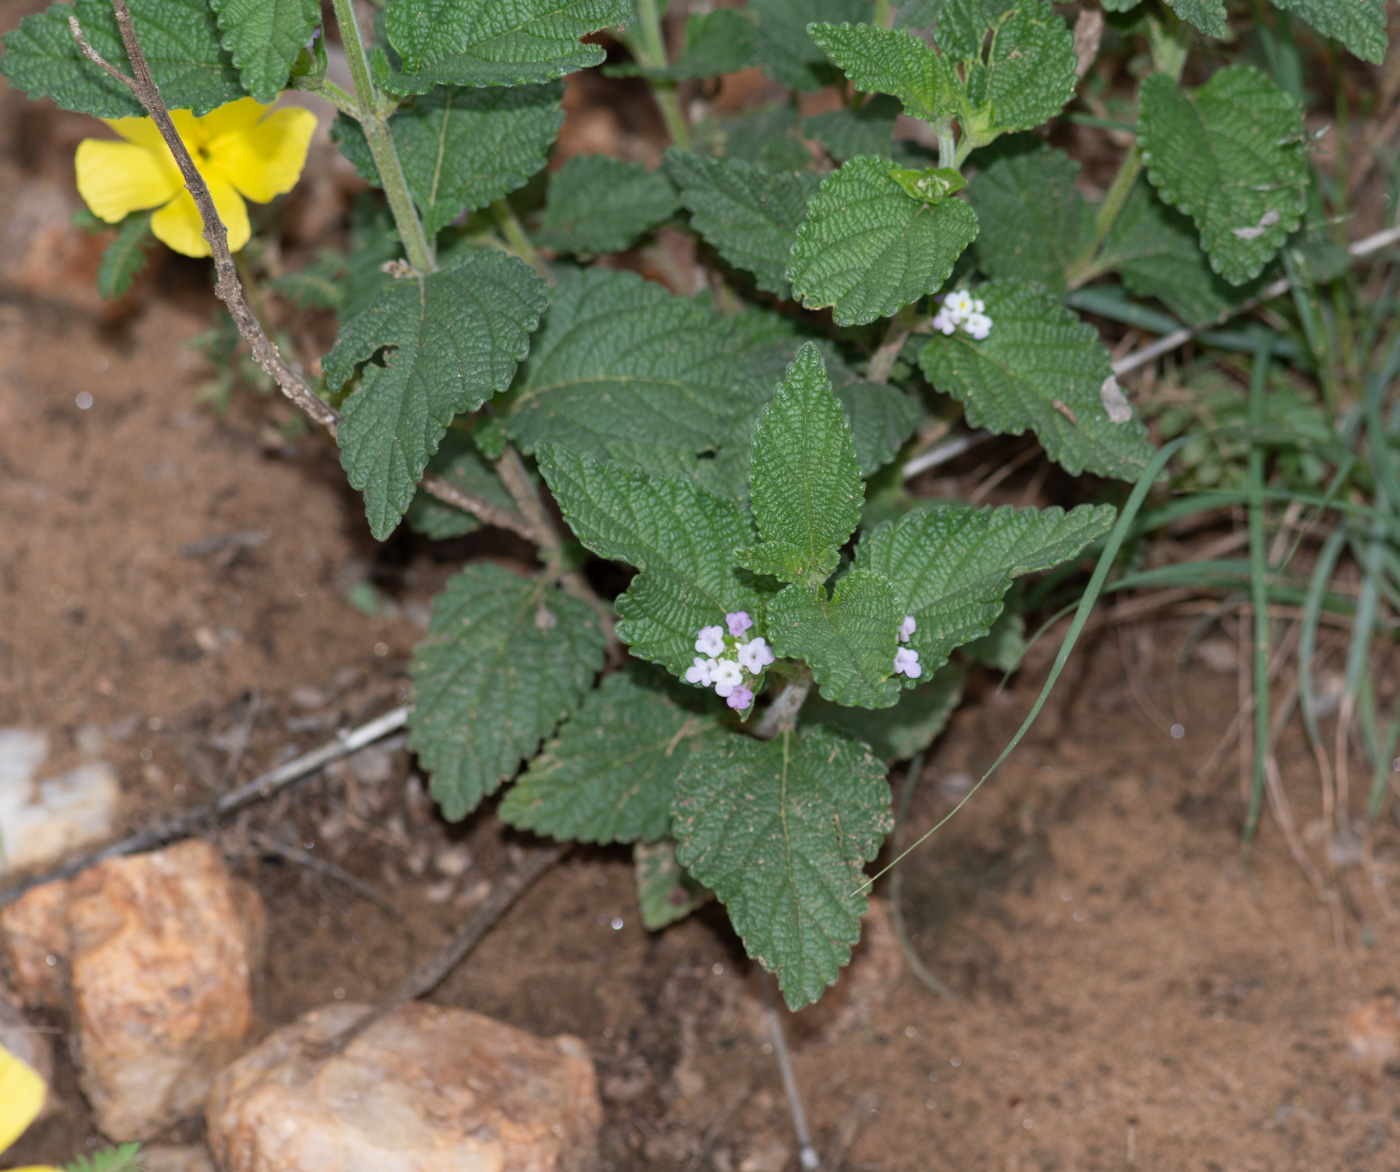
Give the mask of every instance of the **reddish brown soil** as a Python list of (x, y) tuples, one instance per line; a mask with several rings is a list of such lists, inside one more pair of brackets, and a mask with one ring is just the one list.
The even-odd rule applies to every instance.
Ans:
[[(1400, 926), (1381, 882), (1400, 883), (1395, 833), (1376, 838), (1372, 865), (1332, 878), (1342, 898), (1334, 917), (1297, 868), (1267, 815), (1251, 863), (1242, 866), (1234, 761), (1204, 780), (1198, 773), (1237, 707), (1234, 676), (1187, 665), (1179, 741), (1144, 706), (1171, 708), (1172, 655), (1183, 629), (1139, 630), (1141, 705), (1131, 697), (1116, 632), (1090, 642), (1037, 730), (986, 789), (904, 865), (904, 906), (919, 955), (958, 994), (957, 1004), (933, 995), (905, 967), (880, 904), (856, 963), (817, 1008), (785, 1021), (817, 1144), (853, 1170), (971, 1169), (1378, 1172), (1399, 1167), (1400, 1082), (1352, 1062), (1345, 1029), (1350, 1010), (1400, 983)], [(326, 443), (271, 440), (265, 424), (281, 407), (244, 394), (224, 417), (193, 401), (209, 371), (182, 343), (207, 325), (214, 305), (198, 267), (167, 263), (115, 317), (88, 292), (94, 252), (65, 226), (75, 198), (62, 162), (86, 124), (5, 95), (0, 110), (0, 197), (31, 216), (0, 264), (0, 721), (49, 729), (62, 761), (90, 752), (95, 728), (126, 787), (132, 819), (194, 802), (255, 773), (399, 702), (419, 609), (462, 557), (514, 552), (493, 536), (433, 549), (406, 537), (376, 549)], [(796, 1167), (792, 1129), (763, 1017), (760, 981), (714, 907), (657, 936), (641, 931), (625, 852), (577, 850), (529, 893), (435, 996), (543, 1033), (572, 1031), (593, 1049), (605, 1095), (604, 1167), (779, 1171)], [(258, 1002), (265, 1030), (332, 999), (373, 1000), (442, 942), (510, 860), (514, 844), (488, 809), (454, 828), (437, 820), (408, 757), (397, 749), (380, 781), (373, 761), (339, 768), (218, 831), (218, 840), (267, 901), (271, 933)], [(1045, 664), (1005, 696), (984, 685), (931, 753), (909, 825), (930, 826), (1001, 748), (1028, 706)], [(64, 1161), (98, 1143), (68, 1067), (59, 1062), (60, 1110), (8, 1155), (19, 1162)], [(259, 849), (258, 834), (333, 859), (396, 906), (393, 916), (336, 882)], [(1283, 753), (1284, 783), (1301, 826), (1317, 814), (1315, 773), (1297, 749)], [(350, 588), (374, 580), (398, 603), (376, 618), (349, 605)], [(455, 842), (475, 860), (460, 879), (447, 883), (433, 861)], [(190, 557), (189, 544), (233, 533), (255, 538)], [(0, 27), (11, 28), (24, 5), (4, 3)], [(197, 1119), (166, 1138), (196, 1138)]]

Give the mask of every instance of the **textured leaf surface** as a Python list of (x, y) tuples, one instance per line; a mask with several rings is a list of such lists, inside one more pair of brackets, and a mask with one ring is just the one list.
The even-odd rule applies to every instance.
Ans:
[(868, 24), (815, 24), (808, 29), (810, 34), (860, 91), (890, 94), (899, 98), (907, 115), (930, 122), (957, 112), (962, 88), (950, 60), (937, 54), (923, 39), (909, 31), (878, 28)]
[(749, 464), (750, 492), (761, 543), (744, 554), (743, 561), (750, 569), (786, 580), (814, 585), (824, 581), (837, 566), (839, 548), (858, 525), (864, 489), (851, 440), (850, 426), (832, 392), (819, 349), (809, 342), (801, 348), (756, 426)]
[(1094, 330), (1037, 285), (1019, 281), (994, 281), (977, 290), (993, 323), (988, 339), (976, 343), (962, 331), (950, 337), (934, 335), (920, 353), (920, 365), (935, 388), (962, 401), (970, 424), (1008, 435), (1033, 430), (1050, 458), (1075, 475), (1085, 470), (1119, 479), (1136, 480), (1153, 454), (1141, 420), (1112, 423), (1100, 396), (1104, 381), (1111, 375), (1108, 355)]
[[(503, 508), (514, 509), (514, 503), (494, 468), (470, 439), (455, 428), (450, 428), (428, 465), (425, 473), (442, 477), (456, 487)], [(414, 531), (435, 540), (442, 540), (475, 531), (481, 524), (474, 515), (438, 499), (419, 487), (405, 517)]]
[(553, 302), (518, 381), (507, 431), (528, 450), (545, 440), (606, 459), (611, 443), (661, 444), (690, 453), (711, 450), (727, 434), (739, 399), (751, 397), (753, 386), (772, 387), (767, 366), (757, 367), (748, 348), (738, 344), (736, 325), (688, 299), (630, 274), (593, 270), (569, 274), (553, 289)]
[(261, 103), (271, 104), (286, 84), (292, 64), (320, 21), (320, 7), (316, 0), (209, 0), (217, 16), (222, 43), (238, 69), (244, 88)]
[(404, 279), (387, 286), (372, 305), (342, 327), (335, 346), (323, 363), (328, 385), (338, 389), (350, 379), (356, 366), (384, 351), (383, 365), (365, 365), (360, 388), (345, 402), (337, 439), (351, 486), (363, 491), (371, 532), (382, 541), (393, 530), (414, 496), (415, 486), (455, 414), (479, 408), (490, 396), (508, 386), (548, 300), (545, 283), (525, 263), (497, 252), (466, 253), (458, 262), (421, 280)]
[(794, 136), (798, 126), (798, 112), (789, 105), (774, 105), (735, 116), (717, 115), (695, 126), (694, 140), (706, 153), (758, 164), (772, 171), (806, 170), (812, 164), (811, 152)]
[(1254, 278), (1298, 225), (1304, 211), (1305, 158), (1300, 117), (1292, 100), (1262, 73), (1246, 65), (1222, 68), (1201, 88), (1185, 92), (1163, 73), (1150, 74), (1141, 85), (1138, 136), (1149, 177), (1164, 201), (1193, 217), (1214, 270), (1235, 286)]
[(793, 1011), (816, 1000), (849, 960), (866, 906), (862, 864), (873, 858), (892, 823), (883, 766), (859, 744), (826, 729), (815, 729), (800, 738), (788, 732), (766, 743), (732, 734), (697, 751), (679, 779), (673, 812), (679, 862), (723, 901), (748, 953), (777, 976), (787, 1004)]
[[(915, 398), (888, 384), (868, 382), (852, 377), (848, 382), (835, 384), (835, 392), (850, 425), (854, 451), (861, 474), (867, 478), (892, 460), (923, 418), (923, 407)], [(833, 382), (837, 377), (837, 370), (832, 368)]]
[(845, 22), (857, 23), (873, 17), (873, 8), (863, 0), (751, 0), (747, 8), (758, 17), (758, 52), (766, 72), (786, 88), (801, 91), (814, 91), (839, 80), (839, 73), (829, 62), (826, 54), (807, 32), (808, 26), (815, 22), (839, 24)]
[[(412, 195), (422, 214), (425, 230), (434, 234), (461, 214), (476, 211), (521, 186), (546, 164), (549, 149), (563, 121), (561, 83), (480, 90), (442, 86), (399, 110), (389, 120), (394, 143)], [(342, 149), (362, 177), (377, 185), (382, 184), (359, 123), (341, 114), (334, 127)]]
[(954, 262), (977, 234), (977, 217), (963, 200), (954, 198), (932, 206), (911, 198), (891, 176), (888, 160), (864, 156), (851, 160), (826, 178), (810, 204), (807, 221), (800, 226), (786, 272), (796, 294), (807, 308), (831, 307), (838, 325), (863, 324), (894, 313), (923, 296), (936, 292), (951, 272)]
[(633, 852), (635, 879), (639, 905), (644, 926), (650, 931), (656, 931), (683, 918), (713, 898), (713, 894), (687, 873), (677, 860), (675, 840), (665, 839), (655, 843), (636, 843)]
[(911, 512), (898, 521), (885, 523), (864, 535), (856, 553), (856, 567), (880, 573), (891, 582), (918, 625), (909, 645), (919, 653), (921, 665), (927, 673), (941, 666), (955, 647), (986, 635), (1002, 609), (1002, 600), (1015, 576), (1050, 568), (1074, 557), (1111, 527), (1116, 515), (1112, 506), (1081, 506), (1067, 513), (1058, 508), (1017, 510), (1009, 506), (976, 510), (953, 505)]
[(733, 550), (753, 540), (752, 524), (741, 505), (715, 497), (691, 481), (661, 478), (615, 464), (606, 464), (554, 445), (542, 445), (537, 454), (540, 468), (567, 522), (584, 546), (601, 557), (625, 562), (642, 570), (618, 601), (617, 635), (639, 657), (661, 664), (678, 677), (693, 663), (695, 638), (701, 626), (723, 624), (726, 613), (741, 610), (760, 616), (764, 597), (734, 565)]
[[(75, 5), (55, 4), (44, 12), (27, 16), (4, 39), (5, 52), (0, 58), (0, 72), (32, 98), (49, 96), (62, 108), (110, 118), (142, 116), (146, 113), (128, 88), (82, 56), (70, 31), (69, 16), (76, 15), (87, 41), (110, 63), (130, 73), (130, 66), (108, 0), (79, 0)], [(215, 15), (206, 0), (129, 0), (134, 30), (168, 108), (190, 109), (198, 116), (245, 95), (236, 65), (221, 43)]]
[(889, 579), (868, 570), (854, 570), (842, 577), (828, 600), (825, 586), (810, 587), (799, 583), (785, 588), (769, 604), (766, 628), (773, 648), (780, 657), (806, 659), (823, 698), (837, 704), (871, 709), (889, 707), (899, 699), (902, 683), (893, 673), (898, 627), (906, 612)]
[(602, 29), (626, 25), (632, 17), (631, 0), (389, 0), (384, 23), (390, 42), (403, 61), (402, 73), (386, 79), (388, 86), (400, 93), (424, 93), (436, 84), (476, 86), (518, 85), (552, 80), (602, 62), (606, 52), (597, 45), (580, 43), (580, 38)]
[(605, 67), (604, 74), (615, 77), (642, 76), (656, 80), (683, 80), (714, 77), (750, 68), (759, 64), (756, 27), (754, 21), (739, 11), (727, 8), (718, 8), (712, 12), (688, 16), (682, 50), (676, 61), (665, 68), (650, 69), (635, 64)]
[(1075, 188), (1080, 166), (1060, 151), (1038, 146), (1032, 150), (999, 158), (978, 173), (966, 196), (977, 215), (979, 231), (976, 247), (980, 267), (992, 277), (1020, 277), (1038, 281), (1061, 297), (1066, 291), (1066, 272), (1089, 241), (1093, 231), (1093, 215)]
[(696, 746), (717, 732), (718, 720), (681, 707), (652, 682), (621, 671), (606, 678), (598, 690), (589, 694), (580, 708), (510, 790), (500, 808), (500, 816), (511, 825), (563, 840), (603, 843), (659, 840), (669, 832), (675, 780)]
[(968, 673), (960, 664), (947, 664), (913, 690), (904, 690), (893, 707), (873, 711), (843, 707), (818, 697), (809, 698), (802, 709), (800, 725), (804, 728), (823, 725), (865, 742), (876, 756), (888, 763), (907, 759), (928, 746), (943, 729), (962, 697), (962, 687)]
[(873, 97), (864, 105), (854, 110), (844, 108), (826, 112), (803, 119), (802, 134), (818, 142), (835, 161), (840, 162), (862, 155), (894, 157), (895, 146), (893, 135), (900, 108), (899, 100), (889, 95), (880, 94)]
[(672, 216), (681, 205), (674, 189), (662, 171), (648, 171), (643, 164), (618, 160), (605, 155), (576, 155), (550, 177), (548, 200), (541, 226), (540, 242), (558, 252), (608, 253), (623, 250), (646, 231)]
[(146, 248), (155, 241), (150, 229), (150, 213), (141, 213), (129, 216), (122, 222), (114, 238), (104, 251), (97, 275), (97, 287), (102, 298), (117, 298), (125, 293), (135, 278), (146, 266), (148, 259)]
[(519, 766), (575, 707), (603, 663), (604, 636), (589, 605), (546, 585), (544, 579), (525, 580), (496, 565), (475, 562), (451, 579), (433, 603), (433, 618), (411, 668), (413, 705), (410, 716), (410, 746), (432, 773), (432, 792), (449, 821), (463, 818)]
[(1356, 57), (1378, 64), (1383, 63), (1388, 45), (1386, 29), (1386, 9), (1384, 0), (1274, 0), (1275, 6), (1294, 13), (1324, 36), (1340, 40)]
[(1189, 326), (1218, 321), (1259, 290), (1261, 277), (1242, 286), (1231, 286), (1214, 271), (1200, 246), (1197, 232), (1190, 218), (1158, 200), (1145, 180), (1138, 181), (1105, 240), (1100, 256), (1102, 267), (1118, 272), (1129, 289), (1141, 296), (1155, 297)]
[(777, 173), (739, 159), (710, 158), (673, 148), (666, 153), (666, 169), (681, 189), (680, 200), (691, 213), (691, 225), (730, 265), (753, 273), (759, 288), (785, 298), (791, 297), (785, 269), (798, 227), (806, 217), (808, 201), (816, 194), (822, 180), (810, 172)]
[(1223, 0), (1168, 0), (1168, 4), (1178, 17), (1194, 26), (1208, 36), (1218, 39), (1227, 37), (1227, 13)]

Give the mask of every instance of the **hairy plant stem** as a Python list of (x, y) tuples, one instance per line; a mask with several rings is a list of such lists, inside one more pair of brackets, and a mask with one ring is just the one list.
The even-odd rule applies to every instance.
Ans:
[(411, 266), (419, 277), (425, 276), (436, 269), (433, 248), (424, 231), (408, 189), (407, 182), (394, 145), (382, 99), (373, 83), (352, 0), (332, 0), (333, 10), (347, 56), (353, 84), (355, 108), (352, 114), (360, 123)]
[(1067, 286), (1074, 290), (1099, 274), (1098, 253), (1126, 202), (1142, 169), (1142, 156), (1135, 141), (1121, 160), (1119, 169), (1096, 213), (1093, 238), (1071, 265), (1066, 275)]
[[(640, 39), (634, 42), (634, 49), (646, 69), (665, 69), (668, 63), (657, 0), (637, 0), (636, 9), (638, 14), (641, 34)], [(689, 128), (680, 105), (675, 82), (648, 80), (652, 93), (674, 145), (686, 150), (690, 148)]]
[(867, 382), (884, 382), (888, 380), (891, 370), (911, 332), (918, 316), (914, 306), (905, 306), (890, 320), (883, 339), (868, 364), (866, 378)]
[(875, 0), (875, 9), (872, 23), (877, 27), (886, 29), (892, 27), (895, 11), (891, 0)]
[(810, 691), (813, 681), (811, 669), (804, 662), (795, 677), (788, 682), (754, 728), (753, 735), (759, 739), (772, 740), (782, 732), (794, 731), (800, 710)]
[(492, 214), (510, 246), (519, 258), (525, 261), (550, 283), (555, 283), (538, 250), (527, 236), (514, 210), (507, 199), (501, 198), (490, 203)]

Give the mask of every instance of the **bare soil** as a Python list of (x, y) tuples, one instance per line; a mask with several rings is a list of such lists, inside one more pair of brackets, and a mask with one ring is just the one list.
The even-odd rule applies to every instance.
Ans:
[[(939, 998), (908, 970), (889, 923), (884, 879), (857, 961), (817, 1008), (785, 1019), (808, 1116), (830, 1170), (970, 1169), (1377, 1172), (1400, 1168), (1400, 1080), (1356, 1062), (1348, 1051), (1347, 1015), (1400, 984), (1400, 922), (1387, 894), (1400, 879), (1396, 833), (1377, 831), (1367, 864), (1328, 877), (1335, 905), (1318, 897), (1267, 815), (1247, 866), (1240, 851), (1241, 800), (1233, 755), (1201, 775), (1238, 707), (1236, 677), (1195, 657), (1176, 665), (1186, 626), (1106, 628), (1087, 643), (1035, 733), (960, 814), (903, 864), (903, 903), (914, 949), (958, 997)], [(0, 283), (0, 723), (49, 729), (58, 766), (100, 751), (122, 777), (130, 821), (198, 802), (404, 700), (406, 661), (432, 594), (463, 557), (519, 558), (523, 550), (490, 533), (433, 548), (406, 535), (376, 547), (328, 443), (312, 434), (289, 442), (268, 425), (287, 417), (278, 403), (242, 393), (223, 416), (194, 400), (211, 371), (184, 343), (209, 325), (215, 305), (200, 266), (165, 261), (115, 310), (89, 292), (97, 250), (66, 224), (77, 203), (66, 159), (91, 122), (0, 95), (0, 214), (7, 216)], [(796, 1167), (796, 1145), (763, 1014), (761, 981), (714, 906), (656, 936), (641, 930), (626, 852), (577, 849), (526, 895), (434, 996), (542, 1033), (573, 1032), (593, 1050), (603, 1090), (605, 1168), (779, 1172)], [(448, 937), (524, 843), (486, 809), (455, 827), (438, 820), (411, 757), (375, 749), (210, 832), (267, 902), (271, 938), (257, 999), (264, 1032), (334, 999), (373, 1001)], [(1022, 720), (1048, 665), (1037, 657), (1006, 693), (985, 680), (928, 757), (908, 826), (920, 831), (942, 817)], [(62, 1059), (58, 1111), (8, 1154), (20, 1163), (66, 1160), (100, 1142)], [(1286, 740), (1283, 783), (1300, 828), (1318, 816), (1317, 782), (1308, 757)], [(286, 854), (328, 859), (373, 889), (392, 911)], [(367, 582), (384, 602), (368, 615), (349, 600)], [(0, 29), (34, 5), (0, 3)], [(202, 1124), (191, 1119), (164, 1139), (197, 1139)]]

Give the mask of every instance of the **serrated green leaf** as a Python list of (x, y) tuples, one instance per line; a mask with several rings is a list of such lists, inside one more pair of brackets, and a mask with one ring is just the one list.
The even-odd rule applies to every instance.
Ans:
[(787, 89), (809, 92), (820, 89), (839, 80), (839, 73), (829, 62), (826, 54), (809, 35), (808, 28), (814, 22), (838, 24), (845, 22), (858, 23), (873, 17), (873, 7), (865, 0), (751, 0), (747, 7), (758, 19), (758, 52), (765, 71)]
[[(395, 148), (426, 231), (433, 235), (461, 214), (476, 211), (519, 187), (545, 166), (549, 149), (563, 121), (561, 83), (481, 90), (443, 86), (397, 110), (389, 122)], [(343, 152), (363, 178), (379, 187), (381, 180), (359, 123), (342, 114), (333, 127)]]
[[(514, 503), (494, 468), (468, 436), (458, 428), (449, 428), (438, 449), (427, 465), (426, 474), (439, 476), (463, 491), (506, 509), (514, 509)], [(443, 540), (475, 531), (481, 524), (474, 515), (438, 499), (419, 486), (405, 518), (414, 531), (435, 540)]]
[(680, 187), (680, 200), (691, 214), (691, 225), (732, 266), (753, 273), (758, 287), (786, 299), (792, 295), (784, 271), (799, 226), (806, 217), (808, 202), (820, 187), (821, 178), (809, 172), (776, 173), (739, 159), (714, 159), (673, 148), (666, 155), (666, 170)]
[(935, 25), (944, 5), (944, 0), (910, 0), (898, 6), (895, 13), (894, 28), (909, 29), (922, 33), (926, 32)]
[[(525, 263), (496, 252), (479, 251), (465, 254), (453, 265), (421, 279), (404, 279), (387, 286), (371, 306), (344, 326), (323, 365), (329, 387), (343, 387), (359, 363), (365, 363), (360, 388), (346, 400), (337, 437), (350, 485), (364, 491), (367, 516), (374, 536), (385, 540), (410, 504), (419, 479), (454, 415), (475, 409), (509, 384), (547, 302), (547, 285)], [(383, 351), (383, 366), (368, 361)]]
[(1237, 65), (1219, 69), (1205, 85), (1193, 91), (1181, 90), (1171, 78), (1161, 73), (1150, 74), (1141, 85), (1138, 137), (1148, 175), (1164, 201), (1193, 217), (1214, 271), (1235, 286), (1254, 278), (1300, 222), (1303, 213), (1306, 160), (1299, 113), (1293, 101), (1266, 76), (1249, 66)]
[(632, 17), (631, 0), (513, 0), (505, 4), (490, 0), (389, 0), (384, 25), (390, 42), (402, 60), (402, 71), (380, 78), (395, 93), (424, 93), (439, 84), (485, 87), (545, 82), (603, 62), (606, 52), (598, 45), (580, 43), (580, 38), (603, 29), (626, 25)]
[(845, 371), (852, 376), (843, 383), (841, 376), (843, 369), (828, 361), (835, 393), (851, 427), (852, 443), (861, 475), (868, 478), (892, 460), (923, 419), (923, 408), (919, 401), (898, 388), (888, 384), (866, 382)]
[(741, 553), (739, 561), (753, 571), (811, 585), (822, 583), (837, 567), (838, 551), (859, 523), (863, 485), (852, 445), (850, 426), (833, 393), (819, 349), (810, 342), (801, 347), (756, 425), (749, 465), (750, 492), (761, 543)]
[(832, 307), (834, 320), (840, 325), (863, 324), (894, 313), (923, 296), (936, 292), (952, 271), (954, 262), (977, 234), (977, 218), (970, 207), (958, 198), (931, 205), (912, 199), (890, 175), (890, 162), (874, 157), (864, 156), (850, 160), (826, 178), (810, 203), (807, 220), (799, 227), (786, 272), (795, 293), (807, 308)]
[(799, 121), (797, 112), (791, 105), (777, 105), (749, 111), (737, 116), (717, 115), (705, 120), (694, 128), (693, 138), (698, 148), (709, 154), (754, 163), (777, 173), (808, 169), (812, 162), (812, 154), (795, 136)]
[(935, 39), (939, 49), (959, 61), (971, 61), (979, 58), (983, 52), (988, 30), (996, 26), (1016, 8), (1017, 0), (945, 0), (939, 13)]
[(1207, 36), (1217, 39), (1224, 39), (1227, 35), (1227, 13), (1223, 0), (1167, 0), (1168, 5), (1179, 18), (1194, 26)]
[(147, 246), (155, 240), (150, 228), (150, 213), (135, 213), (123, 219), (114, 238), (104, 251), (97, 274), (97, 287), (102, 298), (119, 298), (130, 288), (132, 282), (148, 263)]
[(114, 1148), (99, 1149), (90, 1156), (78, 1155), (69, 1163), (63, 1166), (66, 1172), (145, 1172), (145, 1160), (140, 1156), (141, 1144), (133, 1141)]
[(810, 36), (842, 70), (859, 91), (889, 94), (899, 98), (906, 113), (931, 123), (956, 113), (960, 107), (961, 85), (950, 60), (937, 54), (923, 39), (909, 31), (879, 28), (862, 23), (858, 24), (815, 24), (809, 27)]
[(808, 117), (802, 121), (802, 135), (818, 142), (837, 163), (861, 155), (874, 155), (893, 158), (895, 150), (893, 135), (900, 108), (899, 100), (888, 94), (877, 94), (862, 106), (854, 110), (843, 108)]
[(1197, 232), (1189, 217), (1159, 201), (1146, 181), (1141, 179), (1129, 196), (1105, 239), (1096, 267), (1118, 272), (1129, 289), (1141, 296), (1155, 297), (1188, 325), (1198, 326), (1223, 319), (1260, 289), (1262, 277), (1235, 288), (1215, 273), (1199, 244)]
[(801, 711), (800, 728), (823, 725), (865, 742), (876, 756), (888, 763), (907, 759), (927, 747), (943, 729), (962, 698), (962, 687), (967, 675), (966, 669), (958, 664), (947, 664), (916, 688), (903, 691), (893, 707), (873, 711), (843, 707), (818, 697), (809, 698)]
[(634, 872), (639, 905), (644, 927), (651, 931), (656, 931), (682, 919), (714, 897), (713, 893), (689, 875), (676, 859), (676, 843), (669, 838), (655, 843), (636, 842), (633, 849)]
[(779, 657), (805, 659), (811, 668), (823, 698), (836, 704), (872, 709), (889, 707), (898, 701), (903, 683), (893, 673), (898, 627), (906, 612), (889, 579), (868, 570), (853, 570), (840, 579), (832, 596), (828, 599), (825, 586), (812, 587), (799, 583), (787, 587), (770, 601), (765, 626), (772, 646)]
[(866, 906), (862, 863), (873, 859), (892, 822), (883, 766), (861, 745), (827, 729), (815, 729), (800, 738), (787, 731), (767, 743), (732, 734), (697, 751), (678, 780), (673, 813), (678, 861), (719, 896), (748, 953), (776, 975), (788, 1006), (794, 1010), (816, 1000), (849, 960)]
[(1153, 451), (1141, 420), (1112, 423), (1101, 395), (1111, 372), (1109, 357), (1095, 331), (1038, 284), (1000, 279), (976, 290), (993, 324), (987, 339), (977, 343), (961, 330), (951, 336), (934, 335), (920, 353), (919, 364), (936, 389), (962, 401), (969, 423), (1003, 434), (1019, 435), (1029, 428), (1035, 432), (1048, 456), (1075, 476), (1086, 470), (1104, 476), (1135, 481), (1150, 460)]
[(993, 623), (988, 634), (965, 645), (962, 650), (969, 659), (1002, 672), (1012, 672), (1019, 664), (1026, 650), (1024, 614), (1005, 608)]
[(759, 64), (755, 22), (743, 12), (727, 8), (718, 8), (710, 12), (692, 15), (687, 18), (682, 50), (676, 61), (665, 68), (647, 68), (637, 64), (604, 67), (604, 74), (611, 77), (642, 76), (652, 80), (675, 81), (716, 77), (750, 68)]
[(691, 453), (711, 450), (727, 435), (740, 402), (751, 400), (754, 381), (771, 386), (766, 365), (758, 366), (750, 349), (741, 344), (735, 322), (630, 273), (589, 270), (566, 275), (553, 290), (552, 304), (516, 384), (506, 429), (528, 452), (544, 440), (607, 459), (609, 445), (618, 441), (662, 444)]
[(1388, 46), (1386, 28), (1386, 8), (1384, 0), (1273, 0), (1275, 6), (1296, 14), (1324, 36), (1340, 40), (1356, 57), (1380, 65), (1384, 60)]
[(652, 476), (638, 470), (605, 463), (551, 444), (537, 448), (539, 467), (569, 525), (584, 546), (599, 556), (628, 563), (642, 571), (618, 600), (617, 636), (639, 657), (661, 664), (679, 678), (694, 661), (696, 636), (702, 626), (722, 624), (727, 613), (741, 610), (759, 618), (765, 597), (735, 565), (732, 550), (753, 541), (753, 525), (741, 505), (713, 496), (693, 482)]
[[(69, 17), (76, 16), (87, 41), (106, 61), (130, 73), (130, 65), (108, 0), (77, 0), (76, 5), (56, 4), (44, 12), (25, 17), (4, 39), (5, 52), (0, 58), (0, 73), (33, 98), (50, 97), (62, 108), (109, 118), (145, 116), (145, 111), (128, 88), (83, 56), (70, 32)], [(190, 109), (197, 117), (245, 95), (236, 65), (221, 43), (215, 15), (206, 0), (129, 0), (132, 22), (153, 77), (169, 109)]]
[(597, 691), (590, 693), (578, 710), (507, 794), (498, 812), (508, 824), (558, 839), (597, 843), (655, 841), (668, 834), (675, 781), (694, 749), (718, 731), (718, 719), (681, 706), (651, 681), (625, 671), (608, 676)]
[(979, 232), (976, 247), (980, 268), (992, 277), (1020, 277), (1038, 281), (1060, 297), (1066, 293), (1066, 273), (1093, 236), (1093, 215), (1075, 187), (1080, 165), (1059, 151), (1038, 144), (1034, 149), (1001, 157), (977, 173), (966, 197), (978, 216)]
[(466, 567), (435, 597), (429, 632), (417, 649), (411, 671), (410, 746), (432, 774), (432, 792), (448, 820), (462, 819), (519, 766), (575, 707), (603, 664), (605, 638), (589, 605), (548, 585), (546, 577), (526, 580), (494, 564), (479, 562)]
[(1073, 558), (1112, 526), (1115, 516), (1113, 506), (1081, 506), (1067, 513), (1058, 508), (1017, 510), (1009, 506), (976, 510), (954, 505), (914, 511), (865, 533), (856, 552), (855, 565), (887, 577), (916, 621), (916, 629), (909, 642), (926, 674), (942, 666), (954, 648), (987, 635), (1003, 607), (1002, 600), (1014, 577), (1046, 569)]
[(263, 104), (272, 104), (287, 82), (291, 67), (321, 19), (318, 0), (209, 0), (217, 18), (222, 44), (240, 71), (240, 79), (247, 92)]
[(541, 224), (540, 243), (558, 252), (583, 253), (611, 253), (627, 248), (637, 237), (674, 215), (681, 204), (674, 189), (662, 171), (649, 171), (643, 164), (619, 160), (605, 155), (577, 155), (550, 176), (548, 200)]

